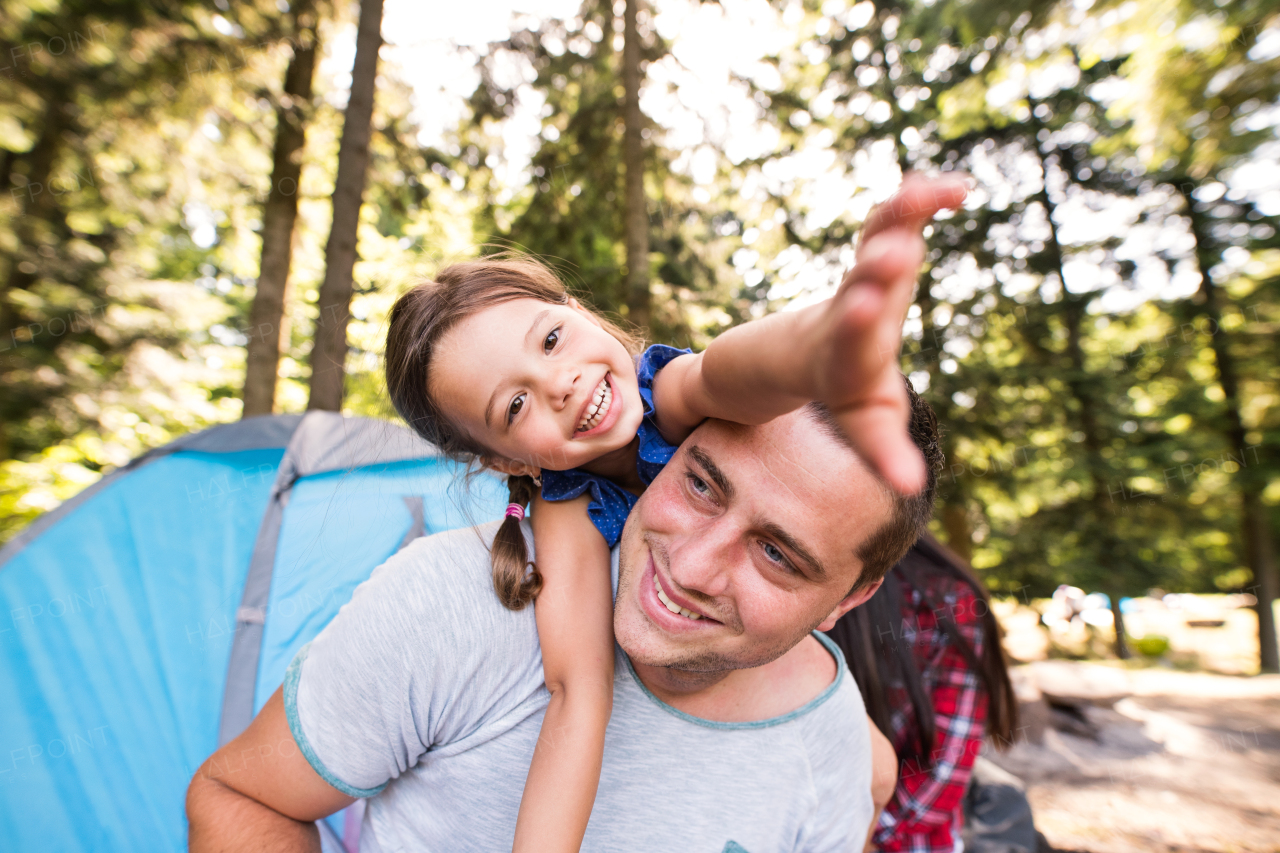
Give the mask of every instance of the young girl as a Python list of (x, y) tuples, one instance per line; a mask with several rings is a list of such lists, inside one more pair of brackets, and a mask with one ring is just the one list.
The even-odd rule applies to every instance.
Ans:
[[(897, 340), (914, 276), (886, 287), (843, 288), (835, 300), (741, 326), (721, 336), (701, 355), (656, 345), (638, 355), (638, 341), (609, 321), (578, 303), (550, 270), (531, 258), (509, 258), (456, 264), (400, 297), (390, 315), (386, 354), (387, 387), (396, 409), (413, 429), (452, 458), (474, 460), (507, 475), (511, 502), (492, 547), (494, 588), (505, 606), (517, 611), (536, 599), (536, 620), (550, 700), (524, 789), (514, 840), (515, 851), (578, 851), (595, 797), (613, 691), (612, 597), (609, 553), (633, 504), (689, 433), (706, 417), (757, 425), (818, 398), (829, 404), (868, 462), (901, 491), (914, 491), (924, 479), (921, 460), (905, 431), (905, 396), (896, 364)], [(913, 216), (882, 216), (874, 231), (928, 219), (939, 207), (957, 204), (960, 197)], [(537, 564), (532, 566), (519, 523), (530, 503)], [(873, 325), (889, 350), (877, 352), (874, 338), (852, 347), (849, 340)], [(695, 621), (698, 617), (658, 593), (666, 608)], [(870, 268), (891, 258), (859, 258)]]

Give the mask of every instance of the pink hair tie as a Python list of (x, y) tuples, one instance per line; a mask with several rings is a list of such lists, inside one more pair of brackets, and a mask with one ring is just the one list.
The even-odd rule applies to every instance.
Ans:
[(521, 521), (525, 516), (525, 510), (522, 505), (515, 503), (510, 503), (507, 508), (505, 515), (507, 517), (513, 517)]

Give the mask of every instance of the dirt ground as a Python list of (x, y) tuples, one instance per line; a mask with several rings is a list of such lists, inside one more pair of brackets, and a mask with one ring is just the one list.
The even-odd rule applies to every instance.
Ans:
[[(1202, 663), (1216, 664), (1220, 672), (1178, 671), (1166, 660), (1145, 668), (1123, 668), (1116, 662), (1047, 662), (1017, 668), (1024, 679), (1035, 680), (1036, 667), (1056, 668), (1057, 677), (1106, 682), (1122, 699), (1078, 706), (1075, 711), (1049, 710), (1048, 726), (1039, 732), (1025, 728), (1008, 752), (988, 751), (986, 757), (1025, 780), (1037, 827), (1056, 850), (1107, 853), (1150, 851), (1157, 853), (1280, 853), (1280, 676), (1242, 676), (1221, 673), (1249, 669), (1248, 651), (1235, 651), (1224, 641), (1246, 617), (1228, 614), (1226, 630), (1204, 634), (1200, 643), (1191, 643), (1186, 631), (1173, 632), (1179, 651), (1196, 654)], [(1028, 651), (1032, 637), (1023, 633), (1022, 651)]]

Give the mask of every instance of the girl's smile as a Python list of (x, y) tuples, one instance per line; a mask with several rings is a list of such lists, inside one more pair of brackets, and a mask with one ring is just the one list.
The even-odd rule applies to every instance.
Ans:
[(583, 415), (579, 422), (573, 439), (577, 439), (603, 434), (609, 431), (618, 420), (624, 404), (621, 395), (613, 392), (610, 373), (606, 373), (604, 377), (584, 406)]

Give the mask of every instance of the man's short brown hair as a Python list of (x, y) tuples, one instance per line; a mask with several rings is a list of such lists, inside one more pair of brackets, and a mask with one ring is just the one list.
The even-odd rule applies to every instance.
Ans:
[[(938, 472), (942, 470), (944, 463), (936, 415), (928, 403), (921, 399), (904, 375), (911, 410), (909, 429), (913, 441), (923, 456), (927, 473), (926, 485), (918, 494), (907, 496), (892, 492), (893, 510), (890, 519), (862, 544), (856, 553), (864, 566), (854, 590), (878, 580), (901, 559), (918, 539), (933, 514)], [(812, 402), (804, 409), (825, 432), (848, 446), (848, 442), (829, 409), (822, 403)]]

